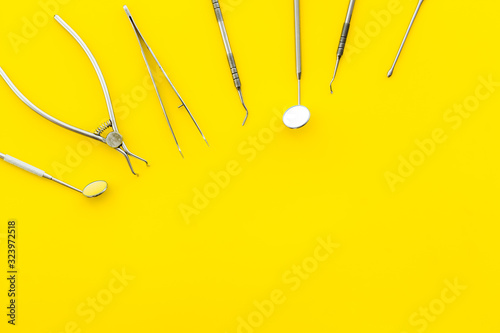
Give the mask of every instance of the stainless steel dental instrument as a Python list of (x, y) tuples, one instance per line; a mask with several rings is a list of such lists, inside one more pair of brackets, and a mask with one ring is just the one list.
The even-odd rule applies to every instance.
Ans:
[(53, 181), (59, 184), (67, 187), (80, 193), (89, 198), (97, 197), (105, 192), (107, 188), (107, 183), (104, 181), (96, 181), (89, 184), (82, 190), (79, 189), (57, 179), (49, 175), (45, 172), (24, 162), (17, 159), (8, 155), (0, 153), (0, 158), (6, 162), (20, 168), (33, 174)]
[[(70, 125), (51, 116), (40, 109), (30, 101), (21, 93), (2, 69), (0, 67), (0, 75), (17, 96), (29, 107), (38, 114), (48, 120), (66, 129), (104, 143), (121, 153), (125, 157), (132, 172), (135, 175), (129, 156), (131, 156), (148, 164), (147, 161), (129, 151), (124, 142), (122, 136), (119, 132), (117, 126), (112, 103), (104, 77), (94, 57), (89, 49), (83, 41), (72, 28), (63, 21), (57, 14), (55, 18), (80, 45), (88, 56), (98, 76), (105, 98), (109, 115), (109, 120), (100, 126), (92, 133)], [(105, 138), (101, 135), (109, 128), (113, 129)]]
[(335, 68), (333, 77), (330, 86), (331, 93), (333, 94), (333, 90), (332, 86), (336, 76), (340, 60), (344, 52), (347, 39), (354, 7), (355, 3), (355, 0), (350, 0), (345, 22), (343, 26), (340, 40), (337, 52), (337, 56)]
[(159, 100), (162, 109), (175, 142), (180, 153), (182, 157), (184, 157), (181, 150), (172, 126), (171, 124), (158, 89), (154, 76), (148, 62), (142, 43), (145, 45), (147, 50), (148, 50), (170, 85), (179, 99), (182, 104), (178, 108), (184, 107), (187, 112), (196, 126), (199, 132), (207, 144), (209, 145), (207, 141), (198, 124), (193, 116), (182, 98), (176, 89), (156, 57), (154, 53), (147, 43), (143, 36), (140, 32), (138, 28), (127, 7), (128, 6), (123, 6), (124, 9), (131, 23), (140, 46), (141, 52), (145, 62)]
[(306, 107), (301, 105), (301, 84), (302, 72), (301, 49), (301, 39), (300, 16), (300, 0), (294, 0), (295, 32), (296, 61), (296, 67), (298, 83), (298, 105), (292, 107), (288, 109), (285, 113), (283, 117), (283, 121), (286, 126), (292, 129), (297, 129), (304, 126), (309, 121), (310, 117), (310, 111)]
[(221, 33), (223, 41), (226, 51), (228, 60), (234, 83), (239, 95), (242, 104), (245, 110), (246, 114), (243, 123), (243, 127), (247, 120), (249, 113), (247, 108), (244, 102), (242, 94), (241, 83), (237, 69), (234, 57), (229, 41), (228, 35), (225, 26), (220, 5), (218, 0), (212, 0), (213, 5)]
[(419, 0), (418, 4), (410, 23), (403, 40), (401, 44), (393, 64), (387, 75), (390, 78), (393, 74), (394, 70), (399, 58), (406, 41), (411, 29), (419, 11), (422, 4), (424, 0)]

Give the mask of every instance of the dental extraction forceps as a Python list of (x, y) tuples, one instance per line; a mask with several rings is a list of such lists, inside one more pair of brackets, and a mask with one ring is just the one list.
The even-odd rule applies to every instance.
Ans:
[(249, 113), (247, 108), (244, 102), (242, 94), (241, 83), (237, 69), (233, 53), (231, 48), (222, 13), (219, 2), (218, 0), (212, 0), (213, 5), (218, 23), (227, 55), (228, 60), (234, 83), (239, 95), (242, 104), (246, 112), (245, 118), (243, 122), (243, 127), (247, 120)]
[(152, 72), (146, 57), (144, 49), (142, 45), (141, 40), (145, 45), (147, 50), (148, 50), (170, 85), (179, 99), (182, 104), (178, 108), (184, 107), (193, 121), (204, 140), (209, 145), (207, 141), (198, 124), (193, 116), (182, 98), (176, 89), (156, 57), (152, 50), (149, 46), (140, 32), (127, 7), (128, 6), (123, 6), (124, 9), (131, 23), (135, 33), (140, 46), (141, 52), (145, 62), (159, 100), (162, 109), (175, 142), (180, 153), (183, 158), (184, 158), (175, 134), (172, 127), (165, 108)]
[[(85, 52), (90, 60), (96, 72), (103, 90), (109, 114), (109, 120), (96, 129), (94, 133), (89, 132), (65, 123), (51, 116), (40, 109), (31, 102), (21, 93), (2, 69), (0, 67), (0, 75), (17, 96), (29, 107), (38, 114), (48, 120), (66, 129), (101, 142), (106, 144), (121, 153), (126, 159), (133, 174), (136, 175), (132, 166), (129, 155), (144, 162), (148, 165), (146, 160), (130, 152), (126, 146), (121, 135), (118, 130), (111, 100), (109, 93), (104, 77), (96, 60), (87, 46), (74, 30), (64, 21), (57, 15), (53, 17), (78, 42)], [(100, 135), (109, 128), (113, 129), (105, 138)]]

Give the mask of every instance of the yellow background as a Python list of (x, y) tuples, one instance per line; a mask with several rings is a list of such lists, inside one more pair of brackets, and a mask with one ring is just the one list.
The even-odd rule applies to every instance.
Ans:
[[(103, 144), (88, 146), (86, 139), (52, 124), (31, 111), (0, 80), (0, 151), (26, 161), (80, 188), (94, 179), (106, 179), (110, 190), (98, 199), (91, 199), (1, 162), (0, 229), (2, 271), (6, 271), (5, 235), (9, 218), (18, 221), (18, 314), (16, 327), (6, 324), (7, 281), (1, 282), (1, 332), (68, 332), (66, 325), (74, 321), (82, 332), (238, 332), (238, 317), (246, 318), (255, 310), (254, 301), (265, 301), (273, 290), (282, 290), (287, 298), (255, 332), (420, 332), (409, 320), (412, 315), (439, 298), (447, 282), (457, 280), (468, 288), (426, 327), (426, 332), (499, 332), (498, 201), (499, 176), (498, 139), (500, 92), (493, 93), (455, 130), (443, 118), (448, 109), (474, 95), (482, 77), (500, 81), (497, 1), (425, 1), (392, 79), (385, 78), (418, 1), (401, 0), (385, 27), (371, 13), (389, 10), (391, 0), (360, 1), (356, 4), (348, 44), (360, 51), (343, 57), (331, 96), (328, 88), (348, 1), (302, 1), (303, 102), (313, 113), (309, 125), (294, 131), (275, 126), (278, 115), (296, 103), (293, 1), (225, 0), (221, 4), (250, 114), (246, 127), (240, 127), (244, 114), (232, 81), (211, 1), (130, 1), (126, 3), (146, 39), (195, 116), (212, 147), (208, 148), (164, 80), (160, 89), (186, 159), (178, 154), (155, 94), (151, 89), (131, 108), (121, 96), (139, 92), (148, 76), (136, 38), (122, 8), (123, 1), (69, 1), (55, 11), (86, 41), (102, 69), (117, 109), (118, 124), (130, 150), (151, 162), (149, 168), (137, 160), (131, 161), (140, 177), (133, 177), (121, 155)], [(91, 132), (108, 116), (101, 89), (89, 60), (73, 38), (52, 18), (43, 21), (43, 10), (38, 0), (4, 2), (0, 22), (0, 65), (28, 98), (48, 113)], [(397, 173), (400, 155), (408, 158), (417, 148), (415, 141), (430, 138), (435, 128), (443, 129), (448, 138), (392, 192), (385, 172)], [(88, 323), (76, 312), (80, 304), (99, 294), (122, 268), (135, 279)], [(320, 236), (341, 245), (293, 292), (282, 276), (313, 255)], [(238, 164), (237, 173), (196, 214), (184, 219), (180, 208), (193, 205), (195, 193), (213, 185), (211, 173), (224, 171), (229, 163)], [(31, 22), (38, 15), (39, 30), (16, 50), (9, 38), (22, 34), (24, 18)], [(67, 165), (68, 151), (86, 148), (84, 156), (61, 174), (53, 166)], [(255, 136), (259, 150), (254, 156), (247, 150)]]

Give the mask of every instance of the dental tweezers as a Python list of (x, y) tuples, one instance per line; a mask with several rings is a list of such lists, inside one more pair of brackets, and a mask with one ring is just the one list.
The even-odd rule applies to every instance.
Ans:
[[(130, 152), (126, 146), (120, 133), (117, 126), (112, 103), (104, 77), (96, 60), (87, 46), (74, 30), (64, 21), (57, 15), (53, 17), (79, 44), (84, 50), (91, 62), (97, 74), (104, 94), (109, 115), (109, 120), (100, 126), (92, 133), (68, 124), (57, 119), (44, 112), (25, 97), (13, 83), (3, 70), (0, 67), (0, 75), (16, 95), (29, 107), (38, 114), (48, 120), (66, 129), (106, 144), (119, 152), (125, 157), (130, 168), (133, 174), (136, 175), (132, 166), (129, 155), (148, 164), (146, 160)], [(112, 131), (104, 138), (101, 134), (111, 127)]]
[(175, 142), (180, 153), (182, 157), (184, 157), (181, 150), (172, 126), (168, 116), (162, 99), (159, 92), (155, 79), (148, 62), (142, 43), (144, 43), (147, 50), (148, 50), (158, 66), (170, 85), (177, 96), (181, 103), (179, 108), (184, 107), (188, 113), (204, 140), (209, 146), (208, 142), (191, 112), (178, 92), (170, 79), (159, 62), (154, 53), (147, 43), (143, 36), (139, 30), (126, 5), (124, 9), (130, 21), (135, 33), (140, 46), (141, 52), (145, 62), (159, 100), (162, 109)]

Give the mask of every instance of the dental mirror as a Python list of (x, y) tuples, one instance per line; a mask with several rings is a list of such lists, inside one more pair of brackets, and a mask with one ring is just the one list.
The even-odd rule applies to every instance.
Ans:
[(22, 161), (8, 155), (0, 153), (0, 159), (2, 159), (6, 162), (22, 169), (36, 175), (53, 181), (59, 184), (67, 187), (81, 193), (88, 198), (93, 198), (98, 196), (102, 194), (107, 190), (108, 184), (103, 180), (93, 182), (89, 184), (82, 190), (72, 186), (49, 175), (43, 171), (28, 164)]
[(301, 49), (300, 16), (300, 0), (294, 0), (295, 18), (295, 35), (296, 57), (296, 65), (298, 84), (298, 105), (292, 107), (288, 109), (285, 113), (283, 117), (283, 121), (286, 126), (292, 129), (297, 129), (303, 127), (309, 121), (310, 117), (310, 111), (306, 107), (301, 105), (301, 75), (302, 71), (301, 66)]
[(89, 198), (93, 198), (99, 196), (104, 193), (107, 189), (108, 185), (105, 181), (99, 180), (100, 181), (95, 181), (89, 184), (83, 189), (82, 194), (87, 197)]

